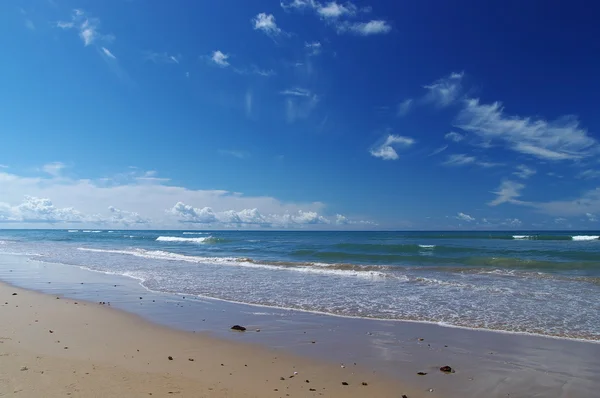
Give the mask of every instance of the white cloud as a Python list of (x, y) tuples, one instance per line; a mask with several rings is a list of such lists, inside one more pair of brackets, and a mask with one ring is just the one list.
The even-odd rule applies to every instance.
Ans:
[[(116, 224), (146, 228), (176, 229), (182, 227), (181, 222), (212, 222), (211, 228), (227, 228), (231, 224), (252, 226), (252, 224), (269, 226), (318, 228), (336, 226), (335, 217), (331, 219), (323, 215), (324, 204), (319, 202), (301, 203), (283, 202), (275, 198), (266, 196), (246, 196), (240, 193), (221, 190), (194, 190), (169, 184), (168, 179), (158, 179), (156, 171), (144, 171), (134, 168), (120, 175), (97, 180), (77, 179), (62, 176), (36, 177), (25, 177), (0, 171), (0, 183), (3, 193), (0, 199), (0, 221), (13, 227), (26, 227), (34, 223), (49, 226), (59, 224), (65, 229), (72, 225), (77, 228)], [(373, 225), (366, 221), (354, 221), (349, 219), (348, 225), (365, 226)], [(187, 203), (196, 205), (191, 207)]]
[(432, 83), (423, 87), (428, 90), (428, 91), (423, 100), (428, 103), (431, 103), (439, 107), (446, 107), (454, 103), (459, 97), (462, 91), (462, 80), (464, 76), (463, 72), (459, 73), (453, 73)]
[(600, 170), (588, 169), (581, 172), (577, 175), (577, 178), (586, 179), (595, 179), (600, 178)]
[(43, 165), (41, 169), (46, 173), (55, 177), (59, 177), (62, 172), (62, 171), (66, 166), (64, 163), (60, 162), (54, 162)]
[(518, 227), (522, 225), (522, 221), (516, 218), (510, 219), (511, 218), (507, 219), (500, 224), (505, 225), (513, 227)]
[(588, 135), (586, 130), (579, 127), (579, 121), (573, 116), (566, 116), (551, 122), (541, 119), (533, 119), (528, 117), (510, 116), (505, 115), (503, 105), (498, 102), (489, 105), (480, 103), (478, 99), (467, 99), (457, 118), (457, 126), (462, 129), (476, 134), (486, 141), (499, 141), (505, 144), (511, 150), (536, 157), (545, 160), (555, 161), (573, 159), (578, 159), (590, 156), (598, 152), (598, 144), (596, 140)]
[(311, 92), (309, 90), (302, 88), (294, 87), (296, 88), (287, 89), (280, 92), (280, 94), (290, 96), (309, 97), (311, 96)]
[(87, 46), (93, 43), (97, 36), (96, 25), (89, 20), (85, 20), (81, 25), (79, 34), (84, 42), (85, 46)]
[(145, 53), (145, 59), (156, 63), (179, 64), (181, 59), (181, 55), (173, 55), (166, 52), (161, 53), (149, 51)]
[(116, 59), (116, 56), (110, 52), (107, 48), (103, 47), (101, 47), (101, 49), (106, 56), (112, 59)]
[(460, 166), (470, 164), (472, 164), (476, 162), (476, 157), (465, 155), (467, 154), (451, 154), (453, 155), (448, 155), (447, 160), (442, 164), (449, 166)]
[(215, 51), (214, 50), (210, 58), (212, 62), (221, 67), (227, 67), (230, 65), (228, 61), (227, 60), (230, 56), (218, 50)]
[(266, 34), (270, 36), (276, 36), (282, 33), (282, 30), (278, 27), (276, 23), (275, 18), (272, 14), (258, 13), (252, 20), (253, 25), (255, 30), (261, 30)]
[(372, 20), (368, 22), (350, 22), (346, 21), (337, 23), (336, 26), (338, 33), (353, 33), (362, 36), (368, 36), (382, 34), (386, 34), (391, 31), (391, 27), (387, 21), (381, 20)]
[(587, 213), (585, 214), (588, 219), (588, 221), (593, 222), (597, 222), (598, 220), (598, 219), (595, 214), (589, 213)]
[(398, 105), (398, 112), (397, 112), (399, 116), (404, 116), (409, 113), (412, 108), (414, 103), (414, 99), (407, 99), (403, 101)]
[(308, 52), (309, 55), (315, 56), (321, 53), (322, 48), (322, 44), (319, 42), (310, 42), (312, 43), (305, 42), (305, 48)]
[(444, 145), (446, 146), (443, 146), (434, 150), (433, 152), (428, 155), (429, 156), (433, 156), (438, 154), (444, 151), (448, 148), (448, 145)]
[(460, 212), (459, 212), (456, 217), (458, 219), (462, 221), (471, 222), (475, 221), (476, 219), (473, 217), (467, 214)]
[(520, 204), (525, 203), (515, 199), (521, 196), (520, 191), (525, 188), (525, 185), (520, 183), (515, 182), (508, 180), (504, 180), (496, 191), (492, 192), (497, 195), (497, 198), (487, 204), (491, 206), (496, 206), (505, 203)]
[(335, 1), (331, 1), (323, 5), (317, 5), (316, 10), (318, 15), (324, 18), (337, 18), (343, 16), (350, 16), (355, 15), (357, 11), (357, 7), (353, 3), (349, 2), (342, 4), (338, 3)]
[(301, 10), (307, 8), (316, 8), (319, 3), (315, 0), (293, 0), (291, 1), (281, 1), (280, 4), (283, 9), (287, 10), (294, 9)]
[(63, 29), (70, 29), (74, 27), (75, 26), (74, 22), (69, 22), (59, 21), (57, 22), (56, 23), (56, 27)]
[(523, 179), (527, 179), (535, 174), (536, 174), (537, 171), (525, 165), (521, 164), (521, 165), (516, 166), (517, 171), (513, 172), (513, 174)]
[(463, 140), (464, 140), (465, 136), (456, 132), (450, 132), (446, 134), (445, 134), (444, 138), (447, 140), (449, 140), (457, 143)]
[(384, 160), (397, 160), (399, 157), (396, 151), (397, 148), (403, 148), (408, 147), (414, 144), (415, 140), (409, 137), (405, 137), (397, 135), (389, 134), (382, 142), (376, 145), (370, 150), (370, 154), (375, 157), (380, 158)]
[(292, 88), (279, 93), (287, 97), (284, 102), (286, 119), (291, 123), (299, 119), (303, 119), (308, 117), (316, 107), (320, 99), (318, 95), (312, 93), (308, 90), (301, 88)]

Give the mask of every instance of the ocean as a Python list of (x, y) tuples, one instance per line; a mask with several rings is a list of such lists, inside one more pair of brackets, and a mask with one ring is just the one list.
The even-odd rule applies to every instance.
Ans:
[(0, 253), (23, 255), (39, 261), (75, 266), (91, 271), (125, 276), (136, 279), (148, 290), (197, 296), (256, 305), (322, 313), (338, 316), (437, 323), (446, 326), (487, 329), (600, 342), (600, 232), (505, 232), (319, 232), (297, 231), (166, 231), (72, 230), (0, 230)]

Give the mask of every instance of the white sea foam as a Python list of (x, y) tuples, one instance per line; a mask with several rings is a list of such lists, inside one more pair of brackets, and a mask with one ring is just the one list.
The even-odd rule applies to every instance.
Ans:
[(196, 243), (198, 244), (205, 243), (213, 238), (209, 236), (207, 237), (190, 238), (180, 237), (163, 236), (159, 236), (156, 240), (156, 241), (165, 242), (175, 242)]
[(575, 241), (582, 241), (599, 240), (600, 238), (600, 236), (581, 235), (577, 236), (572, 236), (572, 240)]
[(421, 248), (427, 249), (431, 249), (435, 248), (435, 245), (425, 245), (419, 244), (418, 246)]
[(528, 235), (512, 235), (513, 239), (518, 240), (532, 239), (532, 236)]
[(204, 232), (184, 232), (181, 234), (188, 235), (205, 235), (209, 233)]
[(69, 233), (75, 233), (79, 232), (79, 230), (68, 230)]
[(103, 231), (97, 230), (85, 230), (81, 232), (88, 233), (99, 233)]
[[(246, 258), (228, 257), (211, 257), (191, 256), (158, 250), (151, 251), (142, 249), (124, 250), (97, 249), (91, 248), (78, 248), (78, 250), (91, 252), (130, 255), (143, 258), (159, 260), (176, 261), (183, 261), (192, 263), (231, 266), (236, 266), (249, 268), (266, 269), (278, 271), (290, 271), (320, 274), (326, 274), (342, 276), (349, 276), (371, 278), (384, 278), (390, 276), (384, 272), (372, 271), (349, 270), (330, 268), (336, 266), (335, 264), (313, 263), (308, 263), (296, 266), (287, 266), (259, 263)], [(407, 277), (400, 277), (399, 279), (403, 280)]]

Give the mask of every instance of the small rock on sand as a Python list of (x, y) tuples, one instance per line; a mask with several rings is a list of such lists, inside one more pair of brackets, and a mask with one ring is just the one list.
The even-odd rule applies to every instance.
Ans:
[(346, 382), (342, 382), (342, 385), (347, 386), (350, 384)]
[(173, 357), (172, 356), (168, 356), (168, 360), (173, 360)]
[(240, 331), (242, 332), (247, 330), (246, 329), (246, 328), (242, 326), (238, 325), (235, 325), (231, 327), (231, 330)]
[(16, 292), (11, 295), (15, 296), (17, 295), (17, 294)]
[(403, 394), (401, 398), (408, 398), (408, 396), (404, 394)]
[(441, 368), (440, 366), (440, 371), (444, 373), (452, 373), (456, 372), (449, 366), (442, 366)]
[(19, 369), (22, 371), (27, 371), (28, 369), (28, 367), (26, 366), (24, 366)]
[(194, 359), (192, 358), (188, 358), (188, 361), (194, 361)]
[(417, 374), (421, 376), (427, 375), (427, 373), (425, 372), (418, 372)]
[(368, 386), (368, 383), (366, 382), (362, 382), (363, 387), (364, 386)]

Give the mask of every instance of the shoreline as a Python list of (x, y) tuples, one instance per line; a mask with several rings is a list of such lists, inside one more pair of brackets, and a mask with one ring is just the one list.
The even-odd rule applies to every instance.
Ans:
[[(436, 327), (468, 330), (489, 333), (495, 333), (536, 337), (569, 341), (594, 344), (600, 344), (600, 339), (596, 340), (583, 338), (554, 335), (522, 331), (511, 331), (511, 330), (464, 326), (441, 322), (422, 320), (366, 317), (347, 315), (297, 308), (280, 307), (265, 304), (251, 303), (225, 299), (199, 294), (193, 294), (182, 292), (167, 292), (158, 290), (154, 290), (144, 285), (145, 280), (134, 276), (115, 273), (93, 269), (85, 266), (55, 263), (66, 266), (74, 266), (87, 271), (102, 274), (129, 278), (136, 281), (140, 287), (151, 293), (160, 294), (167, 294), (179, 296), (193, 296), (200, 299), (213, 300), (228, 303), (263, 308), (286, 311), (295, 311), (304, 313), (349, 319), (358, 319), (368, 321), (385, 322), (412, 323), (437, 326)], [(22, 254), (10, 254), (19, 256)], [(42, 262), (41, 260), (32, 260)]]
[[(600, 388), (600, 384), (592, 370), (600, 367), (600, 345), (585, 342), (536, 336), (448, 327), (427, 323), (340, 317), (286, 309), (234, 303), (217, 299), (186, 296), (149, 290), (133, 278), (89, 271), (76, 266), (42, 262), (19, 256), (0, 256), (0, 279), (21, 287), (54, 295), (63, 295), (74, 300), (111, 301), (112, 307), (162, 327), (204, 334), (222, 341), (252, 345), (262, 350), (275, 349), (282, 353), (318, 363), (335, 363), (334, 368), (356, 362), (369, 374), (373, 372), (384, 380), (402, 381), (400, 388), (394, 387), (393, 397), (410, 386), (415, 392), (402, 392), (411, 397), (443, 395), (464, 397), (547, 396), (589, 397)], [(234, 322), (252, 329), (260, 327), (261, 333), (233, 333), (228, 330)], [(455, 374), (443, 375), (438, 368), (447, 364), (457, 370)], [(418, 371), (426, 372), (428, 376), (417, 376)]]
[[(202, 392), (212, 397), (265, 397), (325, 395), (335, 397), (391, 396), (398, 391), (404, 391), (409, 397), (421, 397), (415, 391), (373, 374), (367, 370), (350, 364), (346, 367), (300, 357), (279, 350), (256, 346), (250, 343), (222, 340), (203, 333), (193, 333), (177, 330), (152, 323), (132, 314), (92, 302), (62, 298), (24, 289), (0, 282), (0, 296), (4, 298), (0, 308), (4, 322), (0, 329), (0, 351), (11, 361), (0, 361), (0, 374), (6, 375), (0, 384), (0, 393), (36, 396), (44, 389), (44, 397), (62, 396), (68, 390), (76, 396), (137, 396), (176, 394), (180, 396), (202, 396)], [(83, 376), (81, 369), (89, 370)]]

